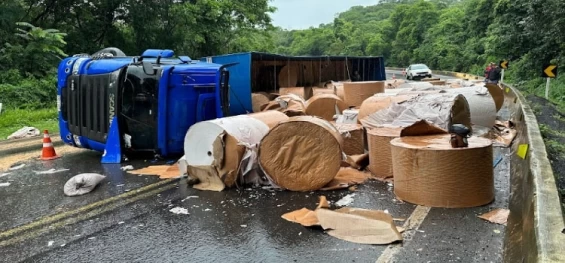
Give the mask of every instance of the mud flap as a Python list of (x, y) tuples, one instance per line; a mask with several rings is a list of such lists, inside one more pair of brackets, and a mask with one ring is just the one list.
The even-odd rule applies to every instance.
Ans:
[(117, 117), (113, 117), (112, 121), (106, 142), (105, 148), (104, 152), (102, 156), (101, 163), (106, 164), (110, 164), (115, 163), (113, 164), (121, 163), (121, 158), (122, 156), (120, 135), (118, 121)]

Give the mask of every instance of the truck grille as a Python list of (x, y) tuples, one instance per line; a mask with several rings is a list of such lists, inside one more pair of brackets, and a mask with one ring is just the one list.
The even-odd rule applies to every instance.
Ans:
[(70, 76), (67, 82), (67, 86), (63, 91), (63, 107), (62, 111), (68, 123), (69, 130), (72, 134), (83, 136), (95, 141), (105, 143), (109, 128), (109, 102), (108, 98), (109, 92), (108, 87), (110, 74), (102, 74), (100, 75), (74, 75)]

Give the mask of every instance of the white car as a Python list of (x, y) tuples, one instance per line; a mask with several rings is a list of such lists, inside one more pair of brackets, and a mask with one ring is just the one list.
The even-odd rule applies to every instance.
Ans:
[(432, 71), (424, 64), (412, 64), (407, 68), (405, 72), (406, 76), (406, 79), (410, 80), (426, 78), (431, 78), (432, 76)]

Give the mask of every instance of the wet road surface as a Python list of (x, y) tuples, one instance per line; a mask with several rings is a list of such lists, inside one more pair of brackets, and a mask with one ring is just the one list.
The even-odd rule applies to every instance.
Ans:
[[(185, 179), (161, 180), (154, 176), (129, 175), (119, 168), (130, 163), (136, 168), (152, 165), (142, 160), (116, 165), (103, 165), (99, 163), (100, 154), (90, 151), (80, 151), (51, 162), (27, 161), (25, 167), (1, 178), (0, 182), (11, 181), (10, 187), (0, 187), (0, 197), (3, 201), (0, 211), (0, 262), (242, 262), (375, 262), (384, 255), (392, 256), (394, 262), (500, 262), (505, 227), (476, 218), (481, 214), (496, 208), (507, 208), (509, 189), (508, 149), (494, 148), (494, 158), (504, 157), (495, 169), (496, 199), (491, 205), (467, 209), (426, 209), (413, 229), (407, 228), (403, 245), (377, 246), (355, 244), (331, 237), (318, 228), (306, 228), (282, 219), (281, 214), (305, 207), (312, 209), (316, 207), (319, 195), (325, 195), (333, 203), (352, 191), (340, 191), (299, 193), (295, 192), (272, 192), (261, 189), (234, 189), (218, 193), (198, 191), (189, 187)], [(421, 207), (397, 201), (388, 183), (372, 181), (359, 187), (355, 194), (351, 207), (386, 210), (395, 218), (411, 218)], [(91, 193), (80, 197), (64, 197), (62, 187), (69, 178), (80, 172), (99, 172), (109, 177)], [(70, 171), (49, 175), (37, 175), (33, 172), (52, 168), (66, 168)], [(186, 208), (189, 214), (174, 214), (170, 210), (176, 207)], [(391, 248), (398, 248), (396, 255), (390, 255)], [(406, 222), (395, 222), (400, 226)]]

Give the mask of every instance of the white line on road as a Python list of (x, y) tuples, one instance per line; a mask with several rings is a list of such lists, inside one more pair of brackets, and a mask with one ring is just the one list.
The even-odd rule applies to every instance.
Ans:
[(385, 263), (392, 262), (393, 257), (400, 251), (402, 247), (406, 245), (410, 241), (411, 241), (417, 230), (428, 214), (431, 208), (422, 206), (417, 206), (413, 212), (410, 216), (406, 221), (402, 227), (406, 230), (403, 237), (403, 242), (398, 244), (392, 244), (388, 246), (377, 260), (376, 263)]

